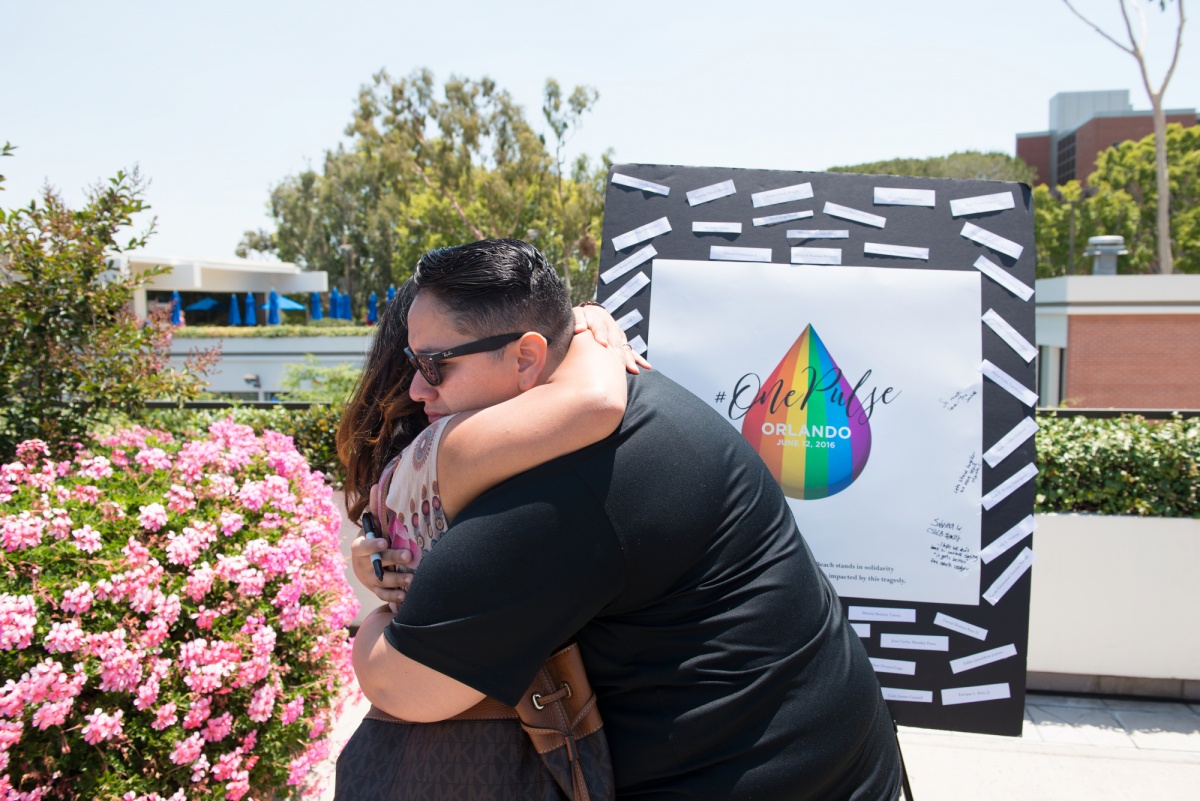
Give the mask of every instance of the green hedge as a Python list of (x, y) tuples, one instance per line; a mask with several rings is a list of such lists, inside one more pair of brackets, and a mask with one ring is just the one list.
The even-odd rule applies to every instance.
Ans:
[(357, 336), (371, 336), (374, 332), (374, 327), (349, 324), (321, 325), (319, 320), (317, 324), (301, 325), (243, 326), (182, 326), (175, 329), (172, 336), (177, 339), (208, 338), (230, 339), (235, 338), (272, 338), (326, 336), (338, 337)]
[[(1176, 517), (1200, 517), (1200, 419), (1153, 421), (1134, 416), (1109, 419), (1041, 416), (1037, 441), (1039, 473), (1035, 508), (1037, 512), (1090, 512), (1106, 514)], [(296, 410), (238, 407), (227, 410), (153, 410), (142, 413), (141, 421), (176, 433), (204, 429), (213, 421), (229, 415), (261, 432), (265, 427), (292, 436), (299, 451), (307, 457), (313, 468), (324, 472), (338, 485), (343, 481), (334, 440), (342, 406), (333, 404)]]
[(1093, 512), (1102, 514), (1200, 518), (1200, 419), (1152, 421), (1135, 415), (1111, 419), (1042, 416), (1038, 417), (1041, 428), (1037, 435), (1038, 466), (1036, 512)]

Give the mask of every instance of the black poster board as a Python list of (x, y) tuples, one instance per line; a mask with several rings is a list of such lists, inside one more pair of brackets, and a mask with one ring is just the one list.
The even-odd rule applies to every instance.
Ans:
[[(625, 164), (610, 169), (600, 263), (599, 302), (651, 280), (610, 311), (620, 319), (636, 309), (641, 319), (626, 330), (631, 341), (646, 346), (653, 362), (654, 345), (650, 303), (654, 287), (654, 259), (709, 260), (715, 247), (771, 249), (767, 261), (788, 265), (793, 246), (840, 247), (846, 265), (895, 269), (979, 271), (981, 275), (982, 364), (985, 360), (1016, 381), (1007, 389), (985, 372), (983, 387), (983, 453), (1033, 418), (1036, 365), (982, 319), (989, 309), (1029, 344), (1034, 341), (1034, 257), (1032, 194), (1028, 186), (1011, 183), (843, 174)], [(1035, 487), (1030, 478), (982, 512), (981, 549), (1012, 542), (981, 566), (980, 591), (985, 594), (1008, 570), (1020, 575), (994, 604), (981, 599), (978, 606), (842, 598), (844, 606), (899, 607), (917, 610), (915, 622), (889, 623), (887, 630), (916, 635), (948, 636), (948, 651), (906, 651), (903, 658), (916, 661), (915, 675), (878, 674), (885, 688), (931, 694), (932, 701), (888, 701), (898, 724), (927, 728), (1020, 736), (1023, 720), (1031, 570), (1018, 570), (1032, 555), (1031, 526)], [(1034, 438), (1028, 435), (993, 466), (983, 462), (981, 493), (986, 497), (1006, 481), (1030, 474), (1034, 460)], [(954, 672), (950, 663), (1011, 643), (1017, 655)], [(845, 229), (849, 235), (833, 242), (789, 240), (788, 229)], [(941, 692), (1002, 686), (1009, 697), (970, 702)], [(878, 245), (928, 248), (927, 260), (880, 254)], [(693, 223), (717, 220), (740, 225), (739, 233), (693, 231)], [(877, 634), (862, 640), (872, 658), (895, 659), (898, 651), (881, 648)], [(787, 188), (785, 201), (753, 205), (751, 195)], [(853, 220), (854, 212), (887, 216), (883, 228)], [(812, 211), (803, 218), (763, 223), (763, 218)], [(959, 630), (945, 627), (945, 615), (970, 625)], [(908, 199), (887, 196), (888, 189), (915, 190)], [(720, 309), (696, 309), (696, 314), (721, 319)], [(965, 632), (971, 627), (986, 630), (986, 640)], [(932, 205), (905, 205), (928, 197), (933, 189)], [(737, 192), (730, 194), (719, 186), (731, 181)], [(880, 197), (902, 203), (877, 203)]]

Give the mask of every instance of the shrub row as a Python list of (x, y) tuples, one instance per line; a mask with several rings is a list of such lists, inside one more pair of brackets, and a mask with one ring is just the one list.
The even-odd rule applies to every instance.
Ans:
[[(1041, 428), (1036, 437), (1038, 466), (1036, 512), (1073, 512), (1174, 517), (1200, 517), (1200, 419), (1152, 421), (1138, 416), (1104, 419), (1039, 416)], [(177, 433), (203, 432), (210, 423), (232, 414), (235, 421), (253, 427), (257, 433), (269, 429), (292, 436), (298, 449), (315, 469), (324, 472), (337, 485), (343, 479), (334, 439), (342, 407), (332, 404), (301, 410), (238, 408), (230, 410), (155, 410), (144, 413), (146, 423)]]
[(219, 339), (248, 338), (273, 338), (319, 336), (345, 337), (350, 336), (368, 336), (374, 333), (373, 327), (359, 325), (343, 320), (330, 321), (329, 325), (323, 320), (305, 325), (293, 324), (249, 326), (182, 326), (174, 329), (173, 336), (178, 339), (212, 338)]
[(1039, 418), (1040, 430), (1037, 436), (1038, 467), (1036, 512), (1077, 512), (1174, 517), (1200, 517), (1200, 419), (1153, 421), (1135, 415), (1103, 420), (1078, 417), (1058, 418), (1046, 415)]

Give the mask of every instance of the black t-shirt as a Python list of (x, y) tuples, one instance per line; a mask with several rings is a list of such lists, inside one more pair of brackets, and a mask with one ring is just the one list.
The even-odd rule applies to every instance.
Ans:
[(899, 760), (889, 715), (864, 649), (844, 619), (838, 599), (804, 543), (778, 484), (742, 436), (703, 402), (656, 371), (629, 378), (629, 405), (619, 430), (602, 442), (517, 476), (482, 496), (461, 513), (417, 571), (411, 592), (384, 636), (399, 652), (488, 695), (514, 705), (546, 658), (565, 640), (577, 640), (602, 713), (621, 798), (762, 799), (891, 799), (898, 796)]

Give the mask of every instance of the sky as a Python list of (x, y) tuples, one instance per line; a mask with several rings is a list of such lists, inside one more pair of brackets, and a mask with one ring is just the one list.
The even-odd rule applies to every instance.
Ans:
[[(616, 162), (809, 170), (894, 158), (936, 156), (964, 150), (1015, 152), (1015, 133), (1046, 129), (1049, 99), (1057, 92), (1128, 88), (1135, 109), (1150, 108), (1135, 62), (1078, 20), (1058, 0), (842, 0), (738, 3), (701, 0), (438, 2), (396, 0), (107, 2), (0, 0), (0, 139), (18, 146), (15, 157), (0, 161), (5, 180), (0, 207), (25, 206), (48, 183), (79, 204), (87, 187), (135, 165), (150, 182), (147, 195), (158, 225), (148, 253), (197, 258), (231, 257), (244, 230), (274, 227), (265, 207), (271, 188), (287, 176), (321, 163), (324, 152), (343, 140), (358, 88), (381, 68), (398, 77), (425, 66), (438, 78), (489, 76), (515, 97), (538, 128), (544, 81), (553, 76), (567, 89), (582, 83), (599, 90), (600, 100), (569, 144), (569, 154), (612, 152)], [(1184, 48), (1165, 98), (1168, 109), (1200, 107), (1200, 45), (1195, 28), (1185, 28)], [(1153, 3), (1147, 13), (1151, 74), (1159, 82), (1169, 59), (1173, 18)], [(1123, 31), (1116, 0), (1076, 0), (1076, 6), (1114, 34)]]

